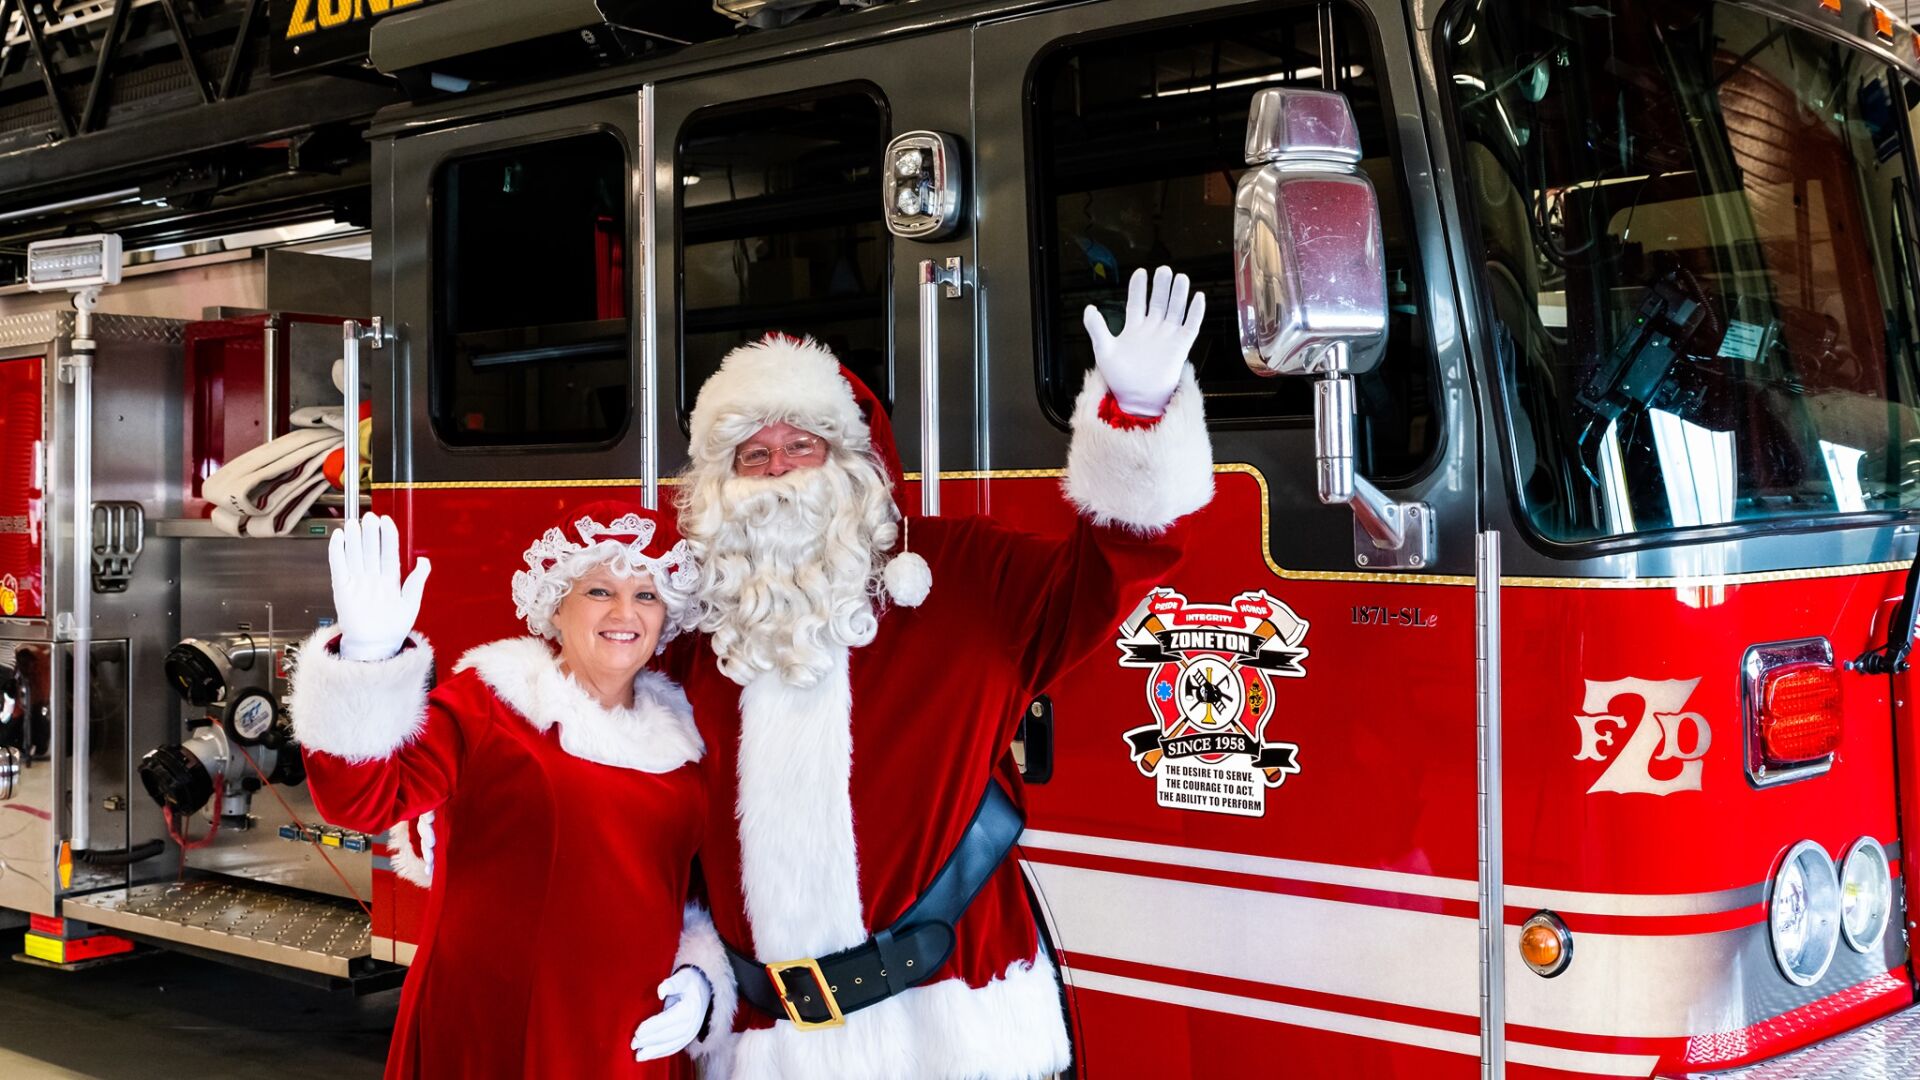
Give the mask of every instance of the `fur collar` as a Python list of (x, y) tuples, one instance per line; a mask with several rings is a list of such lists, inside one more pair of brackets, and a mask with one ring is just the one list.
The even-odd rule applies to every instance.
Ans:
[(454, 668), (456, 672), (472, 669), (493, 692), (541, 732), (558, 724), (560, 745), (569, 753), (584, 760), (652, 773), (664, 773), (700, 759), (705, 747), (693, 722), (691, 708), (682, 689), (664, 674), (644, 669), (635, 677), (633, 707), (609, 710), (597, 702), (574, 679), (563, 673), (551, 647), (541, 638), (523, 637), (499, 640), (468, 651)]

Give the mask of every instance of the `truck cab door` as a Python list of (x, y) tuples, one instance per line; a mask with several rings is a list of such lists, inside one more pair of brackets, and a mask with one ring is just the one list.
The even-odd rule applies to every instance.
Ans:
[[(987, 463), (978, 500), (997, 519), (1040, 529), (1059, 516), (1058, 476), (1067, 459), (1067, 420), (1091, 359), (1081, 315), (1092, 303), (1118, 327), (1129, 273), (1166, 263), (1207, 293), (1207, 322), (1190, 356), (1206, 399), (1215, 465), (1214, 501), (1179, 527), (1186, 557), (1099, 651), (1045, 690), (1052, 725), (1052, 779), (1028, 786), (1029, 827), (1021, 848), (1070, 987), (1078, 1066), (1087, 1077), (1210, 1075), (1469, 1077), (1479, 1074), (1474, 538), (1472, 431), (1443, 246), (1417, 241), (1440, 232), (1418, 125), (1419, 90), (1395, 5), (1236, 5), (1115, 0), (998, 20), (978, 27), (973, 46), (979, 199)], [(1318, 500), (1311, 383), (1255, 375), (1242, 358), (1235, 319), (1234, 221), (1251, 101), (1270, 86), (1339, 90), (1354, 105), (1366, 173), (1381, 201), (1391, 319), (1386, 360), (1360, 387), (1361, 471), (1397, 499), (1426, 501), (1438, 522), (1434, 561), (1413, 571), (1362, 564), (1351, 510)], [(1203, 752), (1175, 727), (1229, 732), (1231, 753)], [(1196, 677), (1232, 698), (1194, 695)]]

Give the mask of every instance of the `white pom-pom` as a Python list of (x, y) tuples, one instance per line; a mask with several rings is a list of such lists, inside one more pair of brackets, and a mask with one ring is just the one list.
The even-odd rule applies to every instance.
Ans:
[(884, 569), (883, 578), (887, 590), (894, 603), (904, 607), (917, 607), (925, 600), (931, 589), (931, 570), (925, 559), (916, 553), (908, 551), (890, 560)]

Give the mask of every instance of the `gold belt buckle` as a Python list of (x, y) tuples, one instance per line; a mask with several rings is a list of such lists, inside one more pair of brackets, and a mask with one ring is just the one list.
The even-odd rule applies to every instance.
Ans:
[[(844, 1026), (844, 1015), (816, 959), (805, 959), (764, 964), (777, 995), (790, 1021), (800, 1030), (816, 1030)], [(783, 972), (805, 970), (810, 973), (830, 1013), (830, 1019), (817, 1022), (810, 1022), (802, 1018), (795, 1003), (789, 999), (782, 977)]]

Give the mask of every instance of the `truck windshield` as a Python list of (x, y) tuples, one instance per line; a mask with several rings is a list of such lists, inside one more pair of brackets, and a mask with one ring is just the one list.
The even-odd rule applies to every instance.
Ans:
[(1484, 279), (1517, 497), (1536, 531), (1555, 542), (1577, 542), (1706, 526), (1906, 509), (1920, 505), (1920, 380), (1917, 376), (1910, 110), (1920, 98), (1903, 73), (1855, 45), (1727, 4), (1677, 0), (1600, 0), (1551, 7), (1532, 0), (1487, 0), (1464, 8), (1446, 30), (1448, 69)]

